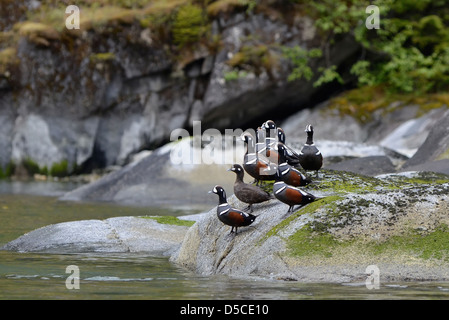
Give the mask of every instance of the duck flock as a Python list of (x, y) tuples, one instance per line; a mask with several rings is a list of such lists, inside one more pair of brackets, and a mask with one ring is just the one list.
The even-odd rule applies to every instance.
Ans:
[[(311, 124), (306, 126), (307, 139), (299, 154), (285, 144), (286, 135), (282, 128), (276, 126), (274, 121), (268, 120), (257, 129), (255, 137), (248, 132), (244, 132), (241, 137), (247, 146), (242, 165), (236, 163), (227, 171), (233, 171), (236, 175), (234, 186), (234, 194), (241, 201), (248, 204), (248, 207), (242, 210), (232, 207), (228, 204), (224, 188), (218, 184), (208, 193), (214, 193), (218, 195), (219, 201), (217, 208), (218, 219), (225, 224), (231, 226), (231, 233), (237, 233), (237, 228), (251, 225), (255, 220), (257, 216), (252, 214), (252, 204), (261, 203), (275, 198), (289, 206), (287, 213), (292, 213), (295, 205), (303, 206), (316, 200), (315, 196), (299, 188), (308, 184), (312, 181), (298, 169), (299, 167), (306, 171), (315, 171), (317, 174), (323, 163), (323, 156), (314, 144), (313, 139), (313, 128)], [(273, 195), (265, 191), (259, 186), (262, 181), (275, 181), (273, 185)], [(245, 183), (243, 180), (245, 172), (256, 180), (251, 184)]]

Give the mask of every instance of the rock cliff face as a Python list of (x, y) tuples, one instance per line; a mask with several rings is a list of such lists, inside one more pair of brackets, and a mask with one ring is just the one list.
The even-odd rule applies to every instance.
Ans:
[[(79, 31), (55, 30), (48, 26), (5, 23), (7, 29), (19, 28), (19, 38), (14, 49), (18, 64), (13, 64), (2, 74), (0, 107), (0, 129), (3, 137), (0, 150), (0, 164), (4, 169), (10, 161), (17, 164), (30, 159), (40, 167), (50, 169), (52, 165), (66, 161), (69, 173), (74, 170), (85, 171), (93, 168), (126, 163), (131, 155), (143, 149), (154, 147), (168, 141), (172, 131), (177, 128), (189, 128), (194, 120), (203, 120), (203, 128), (238, 128), (275, 110), (289, 111), (301, 108), (317, 93), (317, 89), (300, 82), (287, 83), (289, 66), (283, 59), (279, 46), (301, 45), (305, 47), (320, 40), (309, 18), (296, 15), (293, 23), (279, 15), (271, 16), (265, 13), (245, 13), (244, 8), (228, 14), (211, 16), (210, 35), (219, 45), (209, 49), (200, 43), (192, 49), (177, 52), (178, 58), (166, 47), (173, 44), (161, 42), (154, 31), (141, 22), (146, 16), (123, 17), (118, 14), (98, 23), (96, 28), (84, 22)], [(253, 72), (241, 73), (236, 79), (230, 80), (226, 77), (234, 68), (227, 62), (246, 47), (261, 48), (277, 59), (273, 65)], [(332, 48), (332, 63), (338, 65), (351, 57), (359, 48), (348, 36)], [(27, 6), (39, 4), (23, 0)]]

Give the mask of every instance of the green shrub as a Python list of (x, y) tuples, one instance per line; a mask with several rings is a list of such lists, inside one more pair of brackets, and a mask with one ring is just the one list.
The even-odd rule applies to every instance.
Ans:
[(68, 175), (69, 174), (68, 169), (68, 161), (66, 160), (64, 160), (58, 163), (54, 163), (50, 169), (50, 175), (54, 177), (64, 177)]
[(203, 9), (198, 6), (190, 4), (187, 4), (179, 8), (174, 20), (172, 28), (172, 32), (174, 44), (175, 44), (181, 47), (199, 41), (200, 39), (205, 33), (207, 29), (207, 19)]
[(38, 164), (30, 158), (27, 158), (21, 161), (28, 174), (32, 176), (35, 174), (36, 174), (40, 173), (40, 169)]
[(0, 164), (0, 179), (4, 179), (8, 178), (12, 176), (15, 170), (15, 165), (11, 160), (6, 166), (4, 169)]
[[(323, 57), (329, 57), (329, 48), (339, 34), (352, 33), (358, 43), (362, 46), (364, 51), (363, 58), (353, 64), (350, 70), (356, 77), (358, 86), (382, 86), (392, 93), (414, 93), (419, 94), (446, 91), (449, 87), (449, 8), (445, 1), (415, 0), (396, 1), (386, 0), (378, 0), (374, 4), (378, 6), (380, 11), (380, 29), (366, 29), (365, 20), (369, 15), (365, 13), (366, 6), (371, 5), (370, 1), (348, 0), (322, 0), (310, 2), (303, 0), (294, 0), (310, 16), (315, 19), (315, 25), (322, 38), (327, 40), (319, 49), (325, 50)], [(295, 51), (299, 56), (292, 53), (293, 48), (284, 52), (286, 57), (292, 62), (293, 70), (289, 78), (291, 80), (302, 78), (309, 80), (314, 76), (310, 67), (312, 59), (307, 52)], [(315, 86), (328, 82), (341, 79), (334, 66), (326, 58), (322, 70), (318, 70), (318, 79), (314, 82)]]

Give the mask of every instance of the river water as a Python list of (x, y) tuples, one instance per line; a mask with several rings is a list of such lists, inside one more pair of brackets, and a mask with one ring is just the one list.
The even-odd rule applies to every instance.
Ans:
[[(381, 284), (379, 289), (368, 289), (364, 283), (346, 284), (307, 283), (256, 278), (250, 279), (242, 279), (225, 276), (200, 276), (169, 262), (168, 258), (154, 257), (143, 254), (132, 253), (124, 254), (49, 254), (0, 251), (0, 299), (161, 299), (165, 300), (192, 299), (204, 300), (217, 299), (277, 299), (294, 300), (317, 299), (449, 299), (449, 283), (425, 282), (414, 282)], [(34, 229), (59, 222), (89, 219), (104, 219), (117, 216), (171, 215), (193, 214), (195, 210), (182, 210), (171, 208), (146, 208), (126, 207), (103, 203), (79, 203), (58, 201), (58, 195), (77, 186), (70, 184), (41, 182), (25, 183), (0, 182), (0, 246)], [(79, 277), (78, 285), (74, 287), (75, 283), (73, 269), (65, 270), (69, 266), (76, 266)]]

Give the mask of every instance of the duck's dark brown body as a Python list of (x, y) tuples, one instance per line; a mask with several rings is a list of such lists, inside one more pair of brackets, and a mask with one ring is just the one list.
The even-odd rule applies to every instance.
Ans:
[(236, 173), (236, 179), (234, 185), (234, 193), (237, 198), (241, 201), (246, 203), (249, 205), (248, 209), (252, 210), (252, 204), (264, 202), (269, 200), (273, 198), (270, 194), (259, 187), (254, 185), (248, 184), (243, 181), (244, 175), (244, 171), (242, 167), (238, 164), (234, 164), (229, 170)]
[(251, 225), (255, 220), (257, 216), (255, 216), (249, 213), (233, 208), (227, 203), (225, 190), (220, 186), (216, 185), (211, 192), (219, 195), (219, 203), (217, 207), (217, 216), (221, 222), (232, 227), (231, 232), (232, 234), (234, 227), (237, 235), (237, 227), (247, 226)]
[(304, 170), (310, 170), (317, 171), (322, 168), (323, 162), (323, 157), (319, 149), (315, 145), (313, 141), (313, 128), (310, 124), (306, 128), (307, 138), (306, 142), (299, 154), (299, 162)]
[(293, 212), (293, 207), (296, 205), (304, 205), (309, 203), (315, 201), (315, 196), (298, 188), (288, 185), (283, 181), (278, 180), (274, 183), (273, 188), (273, 192), (275, 197), (282, 202), (290, 206), (287, 212)]
[(242, 136), (242, 140), (246, 143), (247, 150), (244, 156), (243, 166), (244, 170), (258, 182), (261, 181), (274, 180), (277, 168), (277, 164), (269, 161), (270, 160), (261, 154), (262, 153), (255, 152), (255, 146), (254, 139), (250, 134), (246, 134)]
[(312, 181), (304, 175), (298, 170), (287, 163), (287, 159), (286, 154), (287, 154), (287, 150), (284, 144), (279, 142), (277, 147), (279, 152), (280, 158), (280, 163), (278, 166), (278, 175), (286, 184), (297, 187), (307, 185)]

